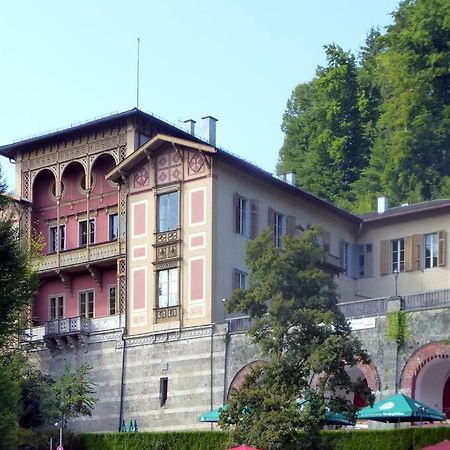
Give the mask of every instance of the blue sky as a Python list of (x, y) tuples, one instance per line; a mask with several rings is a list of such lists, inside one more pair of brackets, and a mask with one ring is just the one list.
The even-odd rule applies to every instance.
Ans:
[[(217, 144), (273, 173), (283, 138), (280, 126), (287, 100), (295, 86), (312, 78), (317, 66), (325, 63), (323, 45), (335, 42), (347, 50), (357, 51), (372, 26), (384, 27), (392, 22), (390, 13), (398, 7), (398, 0), (315, 0), (281, 0), (277, 2), (246, 0), (219, 1), (215, 2), (199, 0), (183, 1), (105, 0), (68, 2), (51, 0), (37, 2), (18, 0), (14, 2), (4, 2), (0, 16), (0, 145), (68, 126), (111, 113), (130, 109), (136, 106), (136, 57), (137, 37), (141, 39), (140, 86), (140, 109), (157, 115), (173, 123), (193, 118), (201, 128), (201, 116), (212, 115), (217, 118)], [(14, 185), (13, 167), (5, 158), (0, 158), (2, 169), (10, 186)]]

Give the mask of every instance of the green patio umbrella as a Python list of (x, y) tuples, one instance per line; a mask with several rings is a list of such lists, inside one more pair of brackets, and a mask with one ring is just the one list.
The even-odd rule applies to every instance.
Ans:
[[(344, 414), (332, 411), (327, 407), (322, 423), (326, 425), (354, 425)], [(213, 423), (218, 422), (221, 411), (228, 408), (227, 402), (223, 407), (213, 410), (200, 416), (200, 421)]]
[(215, 423), (219, 421), (219, 417), (222, 410), (226, 410), (228, 408), (228, 404), (225, 404), (225, 405), (200, 416), (200, 421), (203, 422)]
[(374, 403), (372, 407), (368, 406), (360, 410), (357, 416), (358, 419), (397, 423), (402, 422), (429, 421), (442, 421), (446, 420), (445, 414), (418, 401), (413, 399), (402, 393), (398, 393), (380, 401)]

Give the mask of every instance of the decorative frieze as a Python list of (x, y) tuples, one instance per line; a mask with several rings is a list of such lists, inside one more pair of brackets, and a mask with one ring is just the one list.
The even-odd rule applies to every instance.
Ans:
[(180, 240), (180, 230), (174, 230), (165, 232), (157, 233), (156, 236), (156, 245), (167, 244), (165, 243), (175, 242)]
[[(131, 347), (147, 345), (151, 345), (159, 343), (176, 341), (181, 340), (199, 338), (209, 337), (214, 334), (214, 326), (208, 325), (203, 327), (187, 328), (181, 330), (177, 329), (161, 332), (152, 333), (146, 336), (132, 337), (134, 336), (125, 337), (128, 346)], [(118, 347), (123, 345), (121, 342)]]

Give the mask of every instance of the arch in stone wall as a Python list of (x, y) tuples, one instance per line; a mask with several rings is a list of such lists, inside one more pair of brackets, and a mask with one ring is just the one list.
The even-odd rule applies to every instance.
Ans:
[(256, 360), (244, 366), (237, 372), (232, 381), (229, 387), (227, 395), (227, 401), (231, 396), (234, 389), (239, 390), (241, 389), (245, 379), (251, 372), (254, 369), (259, 366), (264, 366), (268, 363), (263, 360)]
[(371, 363), (368, 364), (358, 363), (356, 367), (360, 369), (366, 380), (369, 388), (373, 391), (376, 392), (380, 390), (380, 382), (379, 378), (378, 373), (374, 365)]
[(438, 359), (450, 361), (450, 345), (440, 342), (432, 342), (425, 345), (414, 352), (405, 365), (401, 374), (399, 387), (401, 391), (414, 398), (416, 393), (416, 384), (417, 378), (424, 367), (429, 363)]

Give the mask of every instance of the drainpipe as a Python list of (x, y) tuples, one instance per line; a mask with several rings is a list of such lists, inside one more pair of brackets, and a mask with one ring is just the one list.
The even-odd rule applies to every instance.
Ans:
[[(211, 329), (210, 350), (210, 410), (214, 409), (213, 408), (213, 368), (214, 370), (213, 359), (214, 339), (213, 332), (214, 328), (214, 324), (211, 324)], [(213, 430), (213, 423), (210, 423), (210, 429)]]
[[(127, 282), (127, 270), (126, 257), (125, 259), (125, 294), (124, 317), (124, 325), (123, 332), (121, 337), (123, 345), (122, 358), (121, 376), (120, 399), (119, 423), (118, 430), (120, 432), (122, 422), (124, 414), (124, 397), (125, 381), (126, 359), (126, 345), (127, 343), (125, 337), (127, 336), (128, 314), (127, 315), (128, 307)], [(125, 256), (127, 256), (126, 248), (128, 240), (128, 218), (127, 216), (125, 226)], [(120, 228), (121, 218), (119, 213), (119, 250), (121, 247), (121, 233)], [(118, 201), (120, 206), (120, 189), (119, 192), (119, 197)], [(126, 198), (125, 205), (126, 209), (127, 200)]]

